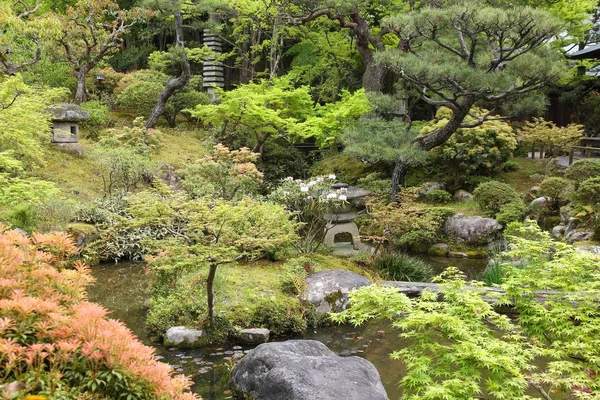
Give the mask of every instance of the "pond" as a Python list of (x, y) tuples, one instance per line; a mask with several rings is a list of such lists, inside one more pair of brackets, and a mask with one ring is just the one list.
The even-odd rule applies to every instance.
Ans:
[[(145, 311), (144, 302), (148, 297), (149, 282), (145, 263), (120, 263), (118, 264), (104, 264), (93, 268), (92, 272), (97, 281), (95, 285), (89, 288), (89, 300), (102, 304), (111, 311), (110, 317), (121, 320), (146, 344), (156, 348), (157, 357), (173, 366), (176, 370), (192, 377), (194, 381), (193, 391), (199, 394), (206, 400), (218, 400), (231, 398), (228, 382), (231, 368), (235, 365), (235, 360), (243, 356), (252, 347), (232, 346), (215, 346), (192, 350), (169, 349), (150, 341), (144, 327)], [(397, 399), (402, 396), (398, 384), (403, 374), (403, 366), (399, 361), (391, 360), (389, 354), (401, 346), (401, 341), (388, 325), (383, 323), (372, 323), (357, 328), (350, 326), (331, 326), (308, 332), (301, 338), (319, 340), (340, 356), (355, 355), (363, 357), (372, 362), (379, 372), (390, 399)], [(470, 280), (485, 268), (486, 260), (465, 260), (424, 257), (436, 266), (436, 270), (443, 270), (444, 266), (452, 265), (464, 271)]]

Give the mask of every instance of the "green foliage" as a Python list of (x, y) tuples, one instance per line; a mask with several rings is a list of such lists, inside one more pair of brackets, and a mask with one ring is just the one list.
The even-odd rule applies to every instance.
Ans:
[(92, 100), (81, 104), (81, 108), (89, 113), (89, 119), (81, 124), (91, 130), (92, 136), (97, 136), (98, 131), (103, 128), (107, 126), (110, 121), (109, 111), (108, 106), (101, 102), (96, 100)]
[(428, 190), (424, 195), (424, 199), (429, 202), (436, 203), (441, 203), (445, 204), (447, 203), (451, 203), (453, 200), (452, 194), (444, 190), (440, 189)]
[(186, 165), (177, 172), (182, 179), (182, 186), (192, 198), (211, 197), (222, 198), (228, 200), (239, 199), (245, 196), (255, 194), (262, 179), (262, 175), (257, 169), (254, 163), (259, 155), (244, 147), (239, 150), (231, 150), (225, 146), (218, 144), (213, 147), (211, 154)]
[[(471, 283), (468, 290), (458, 270), (448, 270), (438, 278), (440, 293), (425, 290), (418, 299), (411, 300), (390, 288), (374, 287), (360, 289), (351, 294), (349, 309), (335, 316), (335, 320), (360, 324), (372, 318), (390, 319), (401, 332), (404, 348), (394, 352), (391, 357), (401, 359), (407, 367), (407, 373), (401, 383), (406, 397), (418, 399), (444, 398), (449, 399), (475, 398), (484, 391), (491, 399), (528, 398), (534, 390), (547, 399), (569, 397), (584, 399), (598, 390), (600, 384), (593, 370), (599, 349), (597, 309), (595, 298), (598, 292), (598, 255), (577, 251), (571, 246), (553, 241), (549, 233), (540, 231), (536, 224), (511, 224), (508, 232), (511, 249), (505, 256), (510, 260), (520, 259), (520, 266), (514, 266), (509, 262), (503, 262), (493, 274), (502, 278), (501, 288), (506, 292), (492, 304), (485, 298), (490, 295), (481, 286)], [(495, 306), (501, 307), (512, 304), (519, 317), (512, 320), (496, 311)], [(541, 297), (534, 293), (542, 290), (552, 294)]]
[[(410, 52), (398, 46), (376, 55), (376, 60), (389, 66), (401, 77), (404, 83), (438, 105), (448, 106), (461, 110), (461, 117), (479, 100), (493, 103), (505, 114), (513, 114), (526, 111), (538, 113), (545, 107), (545, 97), (536, 94), (533, 86), (553, 82), (561, 76), (564, 70), (558, 53), (548, 49), (545, 43), (562, 31), (562, 22), (543, 10), (512, 4), (506, 7), (484, 1), (459, 1), (440, 2), (438, 7), (422, 7), (384, 19), (382, 25), (400, 40), (410, 42)], [(511, 52), (498, 52), (497, 48), (511, 47)]]
[[(312, 174), (315, 176), (325, 176), (334, 173), (339, 181), (353, 185), (366, 175), (371, 168), (370, 165), (353, 156), (346, 152), (342, 153), (336, 153), (329, 154), (325, 153), (322, 159), (313, 165), (312, 170)], [(389, 186), (389, 182), (387, 182), (387, 186)]]
[(429, 282), (433, 275), (433, 269), (427, 262), (403, 253), (394, 253), (386, 252), (374, 258), (374, 265), (383, 275), (387, 280), (417, 282)]
[(517, 221), (521, 221), (524, 215), (525, 205), (523, 201), (519, 199), (502, 205), (499, 212), (495, 216), (498, 222), (506, 226), (509, 223)]
[(502, 170), (505, 172), (512, 172), (517, 171), (520, 169), (520, 165), (516, 162), (512, 160), (507, 160), (509, 161), (504, 162), (502, 166)]
[(98, 148), (93, 150), (89, 154), (93, 161), (93, 166), (94, 172), (102, 184), (102, 189), (105, 196), (121, 196), (128, 192), (136, 190), (142, 183), (150, 181), (152, 177), (156, 174), (157, 168), (155, 164), (145, 156), (138, 153), (134, 150), (127, 147), (120, 147), (118, 148)]
[(489, 286), (496, 285), (502, 285), (505, 275), (506, 274), (501, 262), (494, 260), (490, 260), (490, 262), (485, 269), (482, 276), (482, 279), (485, 284)]
[(294, 258), (286, 262), (281, 269), (279, 276), (280, 286), (283, 293), (290, 295), (301, 295), (305, 292), (306, 286), (305, 278), (314, 272), (315, 263), (311, 258), (303, 256), (303, 257)]
[(564, 178), (558, 177), (551, 177), (547, 178), (540, 183), (539, 188), (538, 194), (541, 196), (549, 197), (555, 205), (559, 206), (563, 202), (567, 202), (570, 200), (573, 189), (573, 187), (570, 181)]
[[(121, 80), (117, 89), (117, 106), (127, 110), (135, 111), (137, 115), (147, 117), (152, 112), (161, 93), (170, 77), (162, 72), (150, 70), (139, 70), (126, 75)], [(190, 81), (187, 87), (178, 91), (170, 98), (165, 107), (164, 116), (170, 126), (175, 126), (177, 117), (183, 110), (192, 108), (198, 105), (202, 105), (209, 104), (210, 100), (208, 94), (200, 91), (202, 81), (200, 77), (194, 76)], [(190, 113), (183, 112), (188, 118)]]
[(287, 75), (292, 81), (304, 85), (309, 85), (313, 91), (313, 97), (320, 102), (334, 102), (342, 88), (356, 86), (356, 82), (360, 81), (360, 77), (356, 74), (360, 69), (360, 57), (354, 45), (346, 33), (339, 31), (329, 31), (322, 29), (335, 23), (325, 23), (323, 28), (308, 30), (304, 30), (302, 39), (287, 50), (285, 55), (293, 57), (290, 70)]
[(407, 130), (405, 124), (397, 120), (388, 121), (382, 118), (360, 118), (354, 128), (347, 129), (342, 137), (343, 142), (346, 147), (345, 152), (356, 157), (367, 160), (371, 162), (395, 162), (399, 160), (409, 160), (413, 164), (417, 164), (425, 160), (426, 156), (426, 152), (418, 150), (413, 144), (413, 140), (418, 133), (413, 130)]
[(220, 104), (201, 105), (189, 111), (192, 117), (197, 118), (206, 124), (221, 128), (222, 134), (248, 135), (254, 139), (253, 147), (258, 150), (268, 139), (275, 137), (284, 137), (291, 142), (314, 137), (321, 146), (334, 143), (344, 129), (360, 116), (371, 109), (362, 90), (352, 94), (344, 92), (338, 102), (325, 105), (314, 105), (307, 87), (294, 88), (288, 79), (280, 78), (275, 80), (246, 84), (227, 92), (217, 89), (220, 100)]
[(600, 177), (596, 177), (587, 179), (581, 182), (575, 193), (575, 197), (577, 201), (584, 204), (588, 204), (596, 206), (596, 207), (600, 205)]
[[(465, 176), (482, 175), (491, 175), (511, 159), (517, 146), (516, 136), (510, 125), (502, 121), (487, 121), (479, 126), (472, 128), (460, 128), (442, 145), (432, 151), (433, 162), (454, 176), (454, 181), (461, 184)], [(437, 112), (435, 121), (421, 129), (420, 134), (424, 135), (447, 124), (452, 113), (449, 109), (443, 108)], [(487, 114), (487, 110), (473, 107), (471, 114), (477, 117)], [(475, 123), (475, 117), (467, 116), (465, 123)]]
[(100, 143), (103, 148), (114, 149), (123, 149), (134, 152), (139, 155), (148, 157), (151, 153), (157, 153), (160, 149), (162, 145), (161, 132), (156, 129), (145, 129), (145, 120), (141, 117), (137, 117), (133, 122), (133, 126), (123, 126), (119, 128), (114, 128), (106, 130), (100, 135)]
[(483, 212), (488, 216), (492, 217), (501, 212), (502, 205), (503, 206), (510, 203), (517, 203), (522, 202), (519, 193), (509, 185), (498, 181), (489, 181), (481, 184), (474, 190), (474, 198)]
[(390, 243), (402, 249), (424, 252), (433, 244), (439, 241), (443, 224), (448, 217), (454, 214), (454, 210), (438, 207), (431, 207), (418, 202), (421, 187), (404, 188), (399, 194), (397, 203), (386, 204), (376, 199), (368, 199), (367, 204), (368, 214), (360, 217), (358, 221), (361, 230), (361, 234), (377, 243)]
[(600, 176), (600, 160), (590, 158), (586, 158), (588, 159), (579, 160), (575, 162), (568, 167), (565, 172), (565, 177), (575, 182), (576, 186), (587, 179)]

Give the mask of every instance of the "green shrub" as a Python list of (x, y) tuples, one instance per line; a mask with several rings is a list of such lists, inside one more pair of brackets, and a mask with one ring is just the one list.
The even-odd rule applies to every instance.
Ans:
[(596, 177), (600, 177), (600, 160), (594, 159), (584, 159), (575, 162), (566, 169), (565, 173), (565, 177), (575, 182), (576, 185), (578, 185), (582, 182), (590, 178)]
[(90, 118), (86, 121), (82, 123), (82, 126), (87, 127), (90, 131), (91, 137), (96, 137), (99, 129), (103, 128), (107, 126), (110, 120), (108, 107), (104, 103), (95, 100), (87, 102), (81, 104), (81, 108), (89, 113)]
[(425, 253), (431, 245), (435, 244), (438, 240), (437, 235), (433, 232), (428, 230), (420, 229), (416, 229), (408, 232), (404, 234), (395, 240), (394, 239), (394, 244), (399, 248), (408, 251), (416, 252), (421, 253)]
[(500, 212), (496, 214), (495, 218), (502, 224), (505, 225), (512, 222), (516, 222), (521, 221), (524, 215), (525, 205), (522, 200), (518, 200), (504, 205), (500, 208)]
[(593, 205), (598, 206), (600, 205), (600, 177), (596, 177), (587, 179), (580, 183), (578, 188), (575, 193), (575, 197), (580, 203)]
[(501, 210), (502, 206), (511, 203), (518, 203), (522, 201), (518, 192), (509, 185), (498, 181), (489, 181), (481, 184), (474, 190), (474, 199), (478, 204), (481, 210), (489, 217), (495, 217)]
[(540, 187), (538, 193), (541, 196), (547, 197), (551, 199), (555, 206), (559, 206), (559, 202), (568, 202), (571, 196), (573, 188), (571, 182), (565, 178), (557, 177), (550, 177), (541, 182), (539, 186)]
[(388, 252), (383, 254), (375, 259), (374, 264), (375, 267), (382, 272), (386, 279), (397, 281), (424, 282), (429, 282), (433, 275), (433, 268), (426, 262), (417, 258), (409, 256), (403, 253), (392, 253)]
[(342, 153), (333, 153), (335, 154), (325, 155), (322, 160), (318, 161), (313, 167), (312, 172), (313, 176), (317, 176), (335, 174), (338, 180), (352, 185), (357, 183), (362, 178), (369, 174), (372, 168), (369, 164), (362, 162), (356, 157)]
[(248, 316), (246, 321), (248, 327), (257, 326), (267, 328), (275, 335), (292, 334), (300, 334), (305, 332), (308, 326), (308, 321), (314, 319), (312, 316), (306, 314), (311, 314), (312, 308), (306, 309), (298, 298), (291, 297), (280, 295), (269, 298), (256, 298), (252, 314)]
[(452, 202), (453, 198), (451, 194), (445, 190), (437, 189), (427, 191), (424, 195), (424, 199), (429, 202), (436, 203), (441, 203), (446, 204)]
[(22, 203), (14, 206), (4, 213), (3, 217), (1, 218), (5, 220), (10, 223), (11, 226), (15, 228), (22, 229), (28, 232), (32, 232), (35, 228), (35, 223), (38, 214), (36, 208), (31, 204), (26, 203)]
[(519, 170), (520, 166), (517, 162), (510, 160), (504, 163), (502, 167), (502, 170), (506, 172), (516, 171)]

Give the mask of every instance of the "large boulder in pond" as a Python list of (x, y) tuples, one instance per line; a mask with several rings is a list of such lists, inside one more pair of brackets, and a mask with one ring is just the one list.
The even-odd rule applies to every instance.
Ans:
[(353, 272), (344, 270), (328, 270), (315, 273), (306, 279), (306, 286), (305, 299), (315, 306), (317, 315), (322, 315), (331, 312), (339, 312), (346, 309), (348, 302), (348, 293), (352, 290), (372, 284), (370, 280)]
[(458, 241), (456, 242), (476, 245), (486, 245), (494, 241), (498, 238), (503, 227), (499, 222), (494, 219), (477, 216), (466, 216), (463, 214), (457, 214), (448, 218), (444, 226), (444, 233)]
[(388, 398), (377, 370), (369, 361), (359, 357), (340, 357), (326, 347), (323, 343), (312, 340), (291, 340), (283, 342), (273, 342), (260, 345), (248, 353), (232, 370), (232, 381), (234, 389), (252, 399), (271, 400), (387, 400)]
[(184, 326), (175, 326), (177, 327), (172, 327), (167, 330), (164, 340), (165, 346), (170, 346), (172, 345), (182, 347), (195, 347), (200, 345), (206, 342), (207, 335), (205, 331), (201, 330), (194, 329), (188, 328)]

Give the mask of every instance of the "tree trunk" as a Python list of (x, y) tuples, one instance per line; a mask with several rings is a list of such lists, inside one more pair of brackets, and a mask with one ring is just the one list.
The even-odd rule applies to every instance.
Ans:
[(183, 20), (180, 7), (178, 7), (174, 12), (176, 39), (176, 46), (181, 53), (181, 62), (182, 70), (181, 74), (178, 78), (170, 79), (161, 93), (154, 109), (150, 115), (146, 123), (146, 129), (153, 128), (157, 122), (159, 118), (164, 112), (166, 104), (175, 92), (177, 90), (186, 86), (189, 81), (191, 73), (189, 61), (186, 54), (183, 33)]
[(446, 142), (461, 125), (468, 114), (471, 108), (474, 103), (473, 99), (470, 97), (465, 99), (457, 110), (453, 110), (453, 114), (449, 121), (443, 126), (425, 135), (419, 136), (413, 140), (422, 150), (430, 150)]
[(357, 48), (362, 59), (365, 69), (363, 76), (363, 87), (366, 92), (381, 92), (383, 88), (383, 80), (387, 71), (387, 67), (375, 63), (374, 58), (374, 51), (384, 51), (384, 45), (379, 41), (373, 42), (370, 30), (368, 24), (360, 15), (357, 10), (351, 17), (356, 26), (353, 30), (356, 36), (357, 44)]
[(208, 321), (211, 326), (215, 325), (214, 324), (214, 281), (218, 265), (218, 264), (214, 263), (210, 263), (209, 272), (207, 279), (207, 299)]
[(400, 159), (402, 160), (397, 160), (394, 169), (392, 177), (392, 199), (391, 197), (392, 202), (397, 201), (397, 197), (399, 190), (400, 186), (404, 185), (406, 175), (407, 175), (410, 165), (406, 160)]
[(84, 69), (80, 69), (77, 73), (77, 86), (74, 100), (76, 104), (81, 104), (86, 100), (87, 96), (86, 81), (87, 75), (87, 71), (84, 67)]

